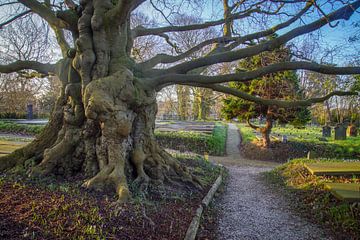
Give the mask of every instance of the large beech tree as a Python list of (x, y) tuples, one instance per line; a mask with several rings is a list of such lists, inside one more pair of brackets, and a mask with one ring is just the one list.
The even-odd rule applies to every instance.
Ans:
[[(253, 56), (265, 51), (271, 51), (299, 36), (309, 33), (329, 24), (336, 28), (336, 22), (349, 19), (360, 8), (360, 0), (352, 1), (323, 1), (330, 3), (327, 7), (312, 0), (223, 1), (223, 17), (197, 23), (184, 25), (168, 24), (145, 26), (141, 25), (131, 26), (132, 14), (147, 0), (84, 0), (76, 1), (25, 0), (11, 1), (0, 1), (1, 11), (4, 15), (11, 4), (17, 12), (12, 12), (0, 25), (3, 29), (18, 19), (30, 14), (34, 14), (46, 21), (54, 33), (63, 58), (54, 64), (34, 61), (19, 60), (8, 64), (2, 63), (0, 67), (0, 73), (9, 73), (27, 70), (32, 70), (44, 75), (56, 75), (61, 81), (63, 86), (49, 122), (43, 133), (27, 146), (7, 156), (0, 158), (0, 172), (20, 164), (29, 168), (29, 173), (38, 177), (50, 174), (72, 175), (82, 173), (88, 177), (83, 187), (101, 190), (107, 187), (113, 188), (119, 196), (119, 201), (126, 201), (131, 195), (128, 184), (134, 182), (143, 186), (169, 184), (176, 186), (181, 185), (192, 185), (200, 188), (199, 183), (186, 168), (182, 166), (157, 144), (154, 137), (155, 117), (157, 109), (156, 92), (169, 85), (178, 84), (202, 87), (229, 94), (264, 105), (276, 105), (283, 108), (309, 105), (323, 101), (335, 95), (348, 95), (353, 93), (343, 92), (334, 92), (322, 97), (298, 101), (287, 101), (272, 99), (263, 99), (220, 84), (231, 81), (250, 81), (261, 76), (279, 71), (304, 69), (327, 74), (360, 74), (360, 67), (337, 67), (302, 61), (276, 63), (254, 70), (213, 76), (202, 74), (206, 68), (214, 64), (230, 62)], [(171, 42), (170, 33), (192, 31), (211, 27), (223, 28), (222, 36), (207, 39), (187, 51), (175, 51), (171, 54), (161, 53), (140, 62), (133, 59), (131, 53), (134, 42), (140, 37), (157, 36), (176, 49), (176, 45)], [(263, 19), (267, 16), (280, 16), (274, 25), (267, 29), (246, 34), (233, 34), (240, 25), (250, 19)], [(207, 47), (212, 46), (207, 54), (193, 59), (188, 56)], [(150, 1), (154, 9), (161, 10), (161, 6), (167, 6), (167, 0)], [(274, 39), (266, 40), (266, 37), (281, 30), (282, 34)], [(312, 20), (305, 24), (299, 19), (312, 14)], [(175, 6), (185, 1), (168, 1)], [(187, 9), (195, 3), (190, 1)], [(163, 12), (163, 17), (169, 15)]]

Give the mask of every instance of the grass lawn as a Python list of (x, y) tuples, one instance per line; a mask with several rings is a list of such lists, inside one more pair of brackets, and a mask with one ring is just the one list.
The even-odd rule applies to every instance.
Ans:
[[(315, 156), (326, 158), (349, 158), (356, 159), (360, 158), (360, 136), (354, 137), (349, 137), (345, 140), (334, 140), (334, 134), (332, 131), (332, 137), (328, 138), (324, 141), (320, 140), (322, 137), (322, 131), (320, 127), (308, 127), (304, 129), (297, 129), (291, 126), (285, 127), (273, 127), (272, 134), (288, 135), (289, 143), (293, 149), (301, 151), (302, 149), (305, 155), (309, 151), (315, 153)], [(250, 143), (256, 139), (255, 135), (254, 130), (245, 124), (237, 124), (243, 137), (243, 143)]]

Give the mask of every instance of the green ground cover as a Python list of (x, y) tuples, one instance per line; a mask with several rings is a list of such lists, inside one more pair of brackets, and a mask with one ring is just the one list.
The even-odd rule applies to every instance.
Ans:
[[(309, 151), (313, 152), (317, 156), (327, 158), (355, 158), (355, 159), (360, 157), (360, 136), (354, 137), (349, 137), (345, 140), (334, 140), (334, 134), (332, 131), (332, 137), (328, 138), (322, 138), (322, 131), (320, 127), (307, 127), (303, 129), (298, 129), (291, 126), (283, 127), (278, 126), (273, 128), (272, 134), (287, 135), (289, 140), (290, 145), (294, 148), (302, 149), (305, 154)], [(241, 133), (243, 138), (243, 143), (247, 143), (252, 141), (256, 139), (256, 134), (255, 136), (254, 130), (245, 124), (238, 124)]]
[(357, 239), (360, 235), (360, 205), (337, 199), (328, 189), (328, 185), (337, 186), (348, 184), (358, 186), (360, 183), (359, 175), (347, 176), (317, 176), (310, 173), (305, 165), (319, 162), (329, 162), (339, 164), (344, 162), (336, 159), (326, 160), (323, 159), (319, 160), (297, 159), (280, 166), (272, 171), (264, 174), (264, 178), (267, 182), (288, 199), (293, 209), (306, 216), (331, 229), (334, 234), (341, 239)]

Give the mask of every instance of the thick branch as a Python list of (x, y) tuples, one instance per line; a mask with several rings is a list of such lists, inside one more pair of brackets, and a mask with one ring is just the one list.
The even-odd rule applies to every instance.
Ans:
[(337, 67), (319, 64), (313, 62), (299, 61), (293, 62), (284, 62), (272, 64), (252, 71), (242, 72), (231, 74), (211, 76), (207, 76), (194, 74), (169, 74), (158, 77), (157, 78), (149, 79), (146, 83), (153, 87), (165, 86), (172, 84), (185, 84), (189, 82), (195, 83), (206, 84), (212, 84), (228, 82), (233, 81), (238, 81), (242, 82), (252, 80), (263, 76), (267, 74), (283, 71), (292, 70), (299, 70), (297, 69), (309, 70), (320, 73), (334, 75), (345, 75), (360, 74), (360, 67)]
[(255, 125), (250, 122), (250, 118), (247, 118), (247, 122), (250, 127), (257, 131), (260, 131), (261, 128), (260, 127)]
[(70, 48), (69, 44), (68, 43), (65, 38), (63, 30), (57, 27), (53, 26), (51, 26), (55, 33), (56, 39), (59, 46), (61, 50), (63, 58), (64, 57), (66, 57), (67, 52)]
[(114, 21), (119, 25), (120, 25), (125, 22), (125, 21), (128, 17), (131, 11), (135, 9), (141, 4), (146, 1), (144, 0), (122, 0), (117, 2), (117, 4), (106, 13), (106, 17), (108, 22), (114, 22)]
[(297, 100), (291, 101), (272, 99), (265, 99), (251, 95), (245, 92), (236, 89), (223, 86), (222, 85), (194, 84), (189, 83), (184, 85), (196, 86), (206, 88), (212, 89), (212, 90), (232, 95), (243, 99), (252, 102), (263, 105), (270, 106), (276, 106), (284, 108), (288, 108), (305, 107), (310, 106), (316, 103), (320, 103), (325, 101), (334, 96), (353, 96), (359, 94), (356, 92), (334, 91), (322, 97), (306, 99), (307, 100)]
[(54, 72), (55, 68), (55, 64), (51, 64), (47, 63), (48, 64), (41, 63), (34, 61), (18, 61), (5, 65), (0, 65), (0, 73), (10, 73), (19, 71), (27, 69), (35, 70), (36, 71), (43, 74), (48, 74)]
[[(162, 71), (170, 71), (176, 73), (185, 73), (193, 69), (218, 63), (225, 62), (230, 62), (244, 58), (253, 56), (258, 54), (264, 51), (270, 51), (301, 35), (311, 32), (322, 27), (328, 23), (334, 21), (343, 19), (348, 20), (351, 16), (360, 6), (360, 0), (358, 0), (351, 4), (347, 5), (328, 15), (327, 18), (324, 17), (316, 21), (306, 25), (296, 28), (281, 36), (272, 40), (270, 40), (258, 45), (234, 51), (229, 51), (204, 57), (191, 61), (186, 62)], [(150, 75), (153, 73), (149, 70), (148, 74)], [(158, 70), (156, 73), (157, 74), (161, 73)]]
[(63, 28), (69, 28), (68, 24), (64, 21), (56, 17), (56, 16), (51, 10), (41, 3), (35, 0), (19, 0), (17, 1), (23, 4), (23, 5), (27, 7), (33, 12), (37, 14), (44, 19), (51, 25), (58, 26), (56, 27)]

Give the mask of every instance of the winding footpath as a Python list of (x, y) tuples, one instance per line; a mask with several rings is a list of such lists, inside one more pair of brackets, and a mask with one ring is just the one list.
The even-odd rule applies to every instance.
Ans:
[(226, 189), (221, 198), (217, 200), (217, 204), (220, 209), (220, 215), (218, 221), (218, 239), (235, 240), (271, 240), (283, 240), (289, 239), (293, 240), (318, 239), (333, 239), (326, 235), (322, 229), (293, 213), (285, 198), (269, 188), (260, 178), (260, 172), (268, 171), (275, 167), (276, 163), (263, 162), (246, 160), (241, 158), (239, 150), (240, 138), (237, 127), (233, 124), (229, 124), (227, 143), (227, 157), (211, 157), (212, 161), (222, 164), (229, 170), (229, 177)]

